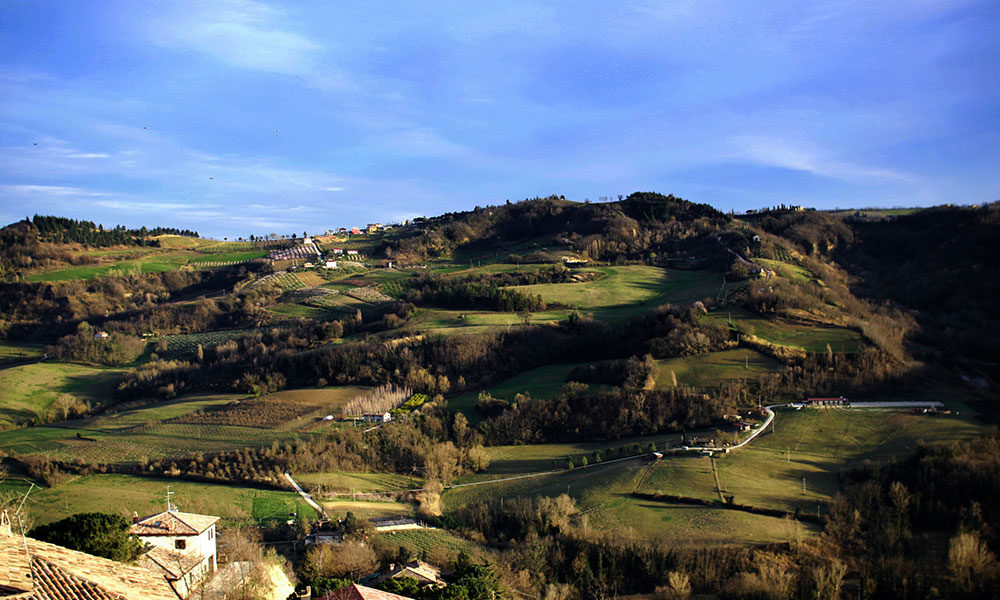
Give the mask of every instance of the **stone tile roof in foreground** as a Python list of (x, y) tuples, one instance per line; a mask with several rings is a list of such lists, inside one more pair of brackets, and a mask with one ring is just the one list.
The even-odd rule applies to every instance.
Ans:
[(81, 599), (88, 600), (178, 600), (177, 596), (164, 577), (146, 569), (121, 563), (19, 535), (12, 535), (0, 528), (0, 599), (59, 600)]

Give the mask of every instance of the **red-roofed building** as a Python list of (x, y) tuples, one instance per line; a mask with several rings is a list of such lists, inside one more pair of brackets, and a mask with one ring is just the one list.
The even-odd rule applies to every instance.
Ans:
[(331, 592), (317, 599), (318, 600), (413, 600), (407, 597), (356, 584), (351, 585)]
[(130, 534), (153, 546), (152, 550), (139, 559), (141, 565), (164, 576), (170, 583), (181, 598), (185, 598), (193, 587), (205, 576), (216, 572), (217, 558), (216, 525), (219, 517), (180, 512), (176, 509), (141, 518), (134, 516)]

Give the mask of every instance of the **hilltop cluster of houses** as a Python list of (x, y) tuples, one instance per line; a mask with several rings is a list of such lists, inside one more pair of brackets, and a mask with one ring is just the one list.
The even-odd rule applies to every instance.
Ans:
[(412, 223), (408, 220), (403, 220), (400, 224), (396, 225), (392, 224), (370, 223), (363, 228), (355, 227), (348, 228), (342, 227), (335, 230), (329, 229), (325, 231), (324, 236), (328, 237), (352, 235), (372, 235), (392, 230), (398, 227), (406, 227)]

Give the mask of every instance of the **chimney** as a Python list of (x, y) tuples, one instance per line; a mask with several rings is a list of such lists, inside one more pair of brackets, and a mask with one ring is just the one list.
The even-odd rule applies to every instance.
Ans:
[(3, 510), (0, 514), (0, 537), (8, 537), (12, 536), (12, 530), (11, 523), (10, 519), (6, 510)]
[(132, 516), (132, 520), (133, 524), (139, 522), (140, 518), (138, 514), (134, 511)]

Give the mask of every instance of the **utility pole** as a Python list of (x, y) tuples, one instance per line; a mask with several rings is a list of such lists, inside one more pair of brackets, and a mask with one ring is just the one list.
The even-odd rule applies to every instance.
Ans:
[(802, 478), (803, 490), (803, 494), (806, 494), (806, 478), (804, 477)]
[(790, 463), (790, 448), (787, 448), (786, 446), (786, 462)]

